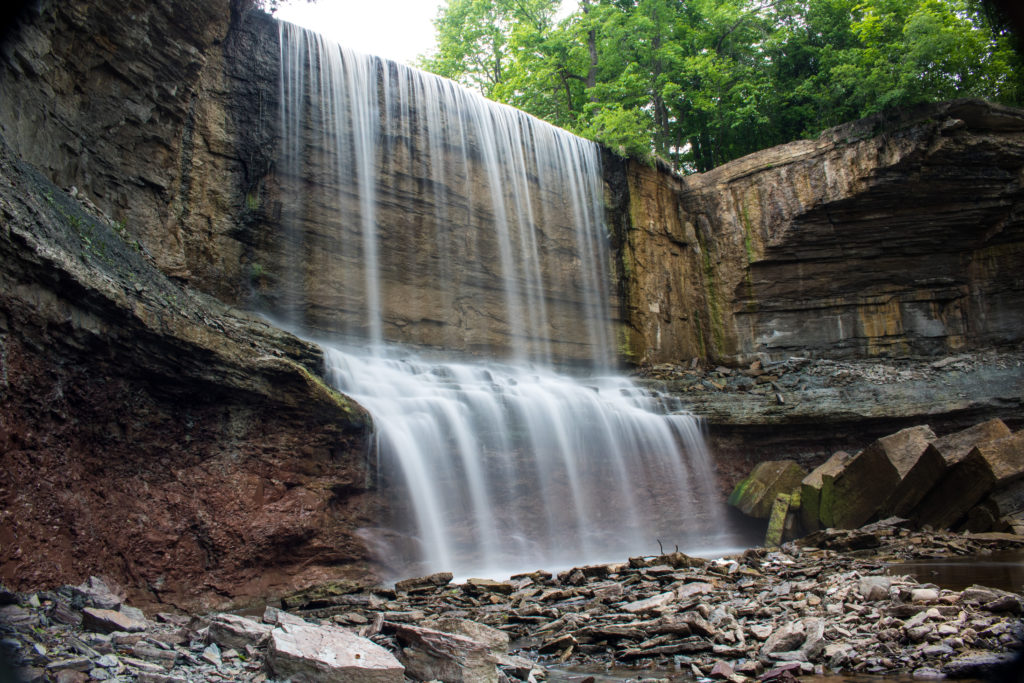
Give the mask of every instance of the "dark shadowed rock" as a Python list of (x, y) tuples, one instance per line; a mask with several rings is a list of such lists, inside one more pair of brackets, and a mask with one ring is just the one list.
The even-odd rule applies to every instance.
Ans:
[(830, 496), (822, 496), (819, 508), (819, 515), (830, 514), (834, 526), (841, 528), (856, 528), (862, 526), (881, 511), (888, 498), (897, 488), (905, 474), (912, 468), (935, 435), (928, 426), (919, 426), (902, 430), (894, 434), (877, 440), (847, 462), (835, 479)]
[(960, 462), (951, 468), (925, 498), (913, 515), (920, 524), (938, 528), (949, 528), (958, 522), (991, 491), (1008, 485), (1024, 476), (1024, 432), (1018, 432), (1010, 436), (976, 445)]
[(791, 460), (761, 462), (755, 466), (750, 475), (736, 486), (729, 498), (728, 502), (746, 514), (758, 518), (768, 518), (778, 494), (789, 494), (799, 487), (802, 479), (808, 474), (798, 464)]

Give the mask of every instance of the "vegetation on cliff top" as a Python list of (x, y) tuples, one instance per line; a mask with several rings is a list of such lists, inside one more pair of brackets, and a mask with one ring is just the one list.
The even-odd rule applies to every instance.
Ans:
[(479, 90), (488, 97), (514, 106), (606, 145), (624, 155), (661, 156), (682, 172), (704, 171), (747, 153), (802, 137), (813, 137), (828, 127), (888, 108), (961, 97), (981, 97), (1011, 105), (1024, 105), (1024, 66), (1007, 21), (987, 1), (969, 0), (580, 0), (578, 10), (558, 21), (559, 0), (446, 0), (436, 19), (437, 49), (420, 60), (421, 67)]

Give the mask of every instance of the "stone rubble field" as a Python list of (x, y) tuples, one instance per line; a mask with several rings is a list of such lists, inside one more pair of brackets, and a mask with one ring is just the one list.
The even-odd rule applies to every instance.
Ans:
[(81, 682), (99, 680), (177, 683), (184, 681), (396, 681), (508, 682), (545, 680), (551, 667), (634, 668), (636, 680), (703, 679), (789, 681), (804, 675), (829, 673), (910, 674), (918, 678), (986, 677), (1011, 663), (1024, 638), (1022, 595), (979, 585), (955, 592), (886, 571), (889, 564), (902, 559), (948, 557), (1024, 549), (1024, 537), (1003, 533), (971, 534), (914, 532), (895, 519), (853, 530), (824, 530), (775, 550), (752, 549), (732, 558), (705, 560), (677, 552), (615, 564), (578, 567), (555, 575), (540, 571), (501, 581), (474, 579), (455, 585), (449, 573), (402, 581), (392, 588), (366, 588), (343, 582), (309, 588), (249, 616), (223, 613), (189, 617), (162, 613), (145, 616), (99, 580), (31, 594), (0, 592), (0, 648), (27, 681)]

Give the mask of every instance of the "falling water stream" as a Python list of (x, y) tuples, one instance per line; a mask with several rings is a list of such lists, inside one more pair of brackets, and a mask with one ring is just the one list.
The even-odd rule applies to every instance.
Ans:
[[(281, 175), (303, 179), (281, 211), (287, 233), (282, 246), (289, 272), (273, 313), (313, 337), (334, 339), (324, 345), (331, 382), (366, 407), (374, 419), (377, 478), (401, 493), (394, 525), (403, 543), (381, 542), (377, 548), (398, 573), (450, 570), (460, 574), (505, 574), (518, 569), (608, 561), (677, 546), (690, 552), (723, 547), (732, 542), (717, 502), (712, 469), (698, 420), (673, 401), (615, 375), (608, 237), (604, 219), (601, 159), (596, 145), (432, 75), (348, 50), (304, 28), (281, 24)], [(325, 256), (303, 241), (305, 216), (325, 208), (337, 215), (332, 252)], [(326, 323), (306, 290), (331, 282), (328, 293), (341, 313)], [(327, 264), (322, 272), (310, 272), (310, 259)]]

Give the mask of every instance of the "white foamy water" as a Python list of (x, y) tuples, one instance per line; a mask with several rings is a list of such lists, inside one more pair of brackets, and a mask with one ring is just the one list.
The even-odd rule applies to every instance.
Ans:
[[(316, 174), (283, 208), (286, 295), (273, 312), (307, 335), (323, 337), (323, 329), (309, 329), (313, 304), (302, 295), (310, 278), (302, 224), (308, 208), (338, 205), (336, 251), (323, 258), (338, 285), (337, 299), (356, 311), (332, 327), (345, 342), (324, 344), (331, 382), (368, 409), (374, 420), (376, 482), (391, 499), (388, 533), (366, 532), (381, 561), (399, 574), (434, 571), (497, 576), (517, 570), (615, 560), (660, 549), (705, 550), (730, 544), (699, 420), (667, 397), (645, 391), (611, 372), (615, 362), (609, 299), (609, 240), (604, 220), (600, 152), (595, 145), (513, 109), (487, 101), (445, 79), (347, 50), (307, 30), (281, 25), (281, 167), (294, 177)], [(503, 339), (488, 361), (468, 361), (434, 350), (430, 360), (388, 338), (397, 314), (443, 320), (478, 314), (473, 300), (491, 290), (500, 294), (471, 326), (449, 325), (442, 333), (453, 347), (481, 349), (478, 338)], [(417, 177), (416, 207), (432, 206), (432, 215), (387, 228), (391, 241), (381, 239), (383, 212), (414, 208), (404, 181)], [(590, 377), (569, 376), (553, 369), (566, 353), (589, 358)], [(393, 235), (404, 227), (419, 251), (395, 243)], [(416, 297), (395, 297), (393, 291), (416, 292)]]

